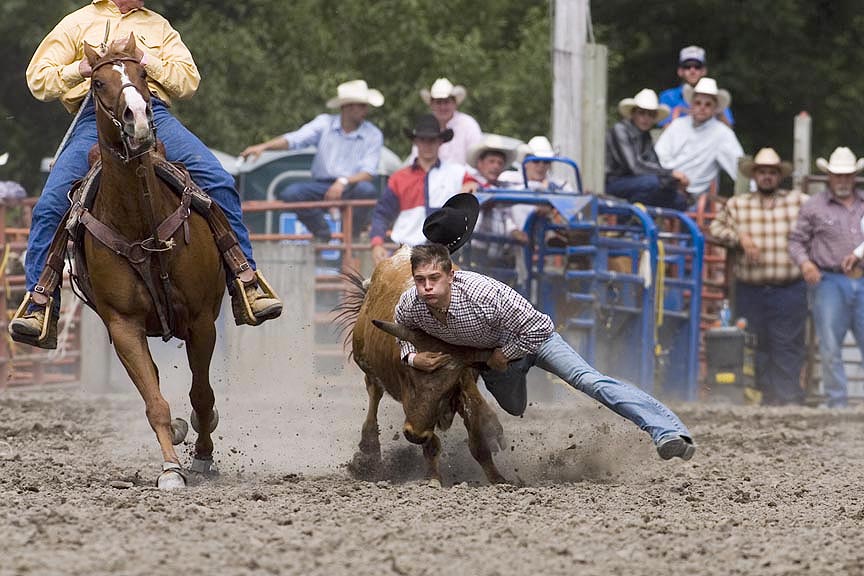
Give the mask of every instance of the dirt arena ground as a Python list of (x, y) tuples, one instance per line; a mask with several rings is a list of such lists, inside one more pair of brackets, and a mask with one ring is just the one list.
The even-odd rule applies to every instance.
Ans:
[[(659, 461), (647, 436), (586, 398), (561, 390), (533, 403), (523, 419), (500, 414), (510, 445), (496, 460), (513, 485), (489, 486), (469, 454), (461, 421), (444, 435), (444, 489), (431, 488), (423, 481), (421, 452), (400, 437), (399, 407), (389, 400), (382, 403), (381, 426), (388, 481), (368, 482), (352, 480), (345, 467), (355, 448), (365, 408), (365, 392), (350, 372), (337, 378), (319, 377), (299, 392), (297, 382), (283, 382), (283, 389), (260, 395), (230, 384), (216, 394), (222, 418), (217, 437), (217, 461), (223, 473), (218, 481), (167, 494), (152, 488), (160, 457), (137, 396), (125, 393), (95, 395), (77, 387), (0, 392), (0, 575), (205, 575), (264, 574), (344, 575), (713, 574), (863, 574), (864, 566), (864, 406), (841, 412), (804, 408), (769, 409), (708, 404), (674, 406), (695, 434), (700, 450), (691, 462)], [(170, 391), (175, 415), (189, 415), (184, 389)]]

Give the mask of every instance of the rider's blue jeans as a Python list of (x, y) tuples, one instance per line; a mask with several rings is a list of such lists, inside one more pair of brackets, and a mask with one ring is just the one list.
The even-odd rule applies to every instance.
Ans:
[(655, 444), (667, 436), (680, 435), (692, 439), (688, 430), (681, 420), (668, 408), (650, 395), (640, 389), (602, 374), (589, 365), (556, 331), (538, 350), (535, 365), (561, 378), (570, 385), (594, 399), (621, 416), (633, 422), (650, 435)]
[[(89, 168), (87, 160), (88, 152), (97, 141), (95, 110), (91, 102), (83, 111), (64, 149), (56, 160), (33, 212), (25, 264), (27, 289), (32, 291), (44, 267), (51, 240), (63, 216), (70, 205), (67, 195), (73, 183), (85, 175)], [(205, 145), (173, 116), (162, 101), (152, 97), (154, 120), (158, 138), (164, 142), (168, 161), (184, 163), (196, 184), (209, 194), (223, 210), (250, 265), (255, 268), (248, 231), (243, 223), (240, 199), (235, 187), (233, 177), (223, 169), (220, 163)]]

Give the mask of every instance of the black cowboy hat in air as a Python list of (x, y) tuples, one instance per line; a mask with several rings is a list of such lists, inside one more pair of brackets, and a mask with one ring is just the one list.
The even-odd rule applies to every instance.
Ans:
[(442, 207), (428, 216), (424, 222), (423, 229), (423, 234), (430, 242), (445, 245), (451, 254), (457, 250), (469, 240), (476, 224), (479, 213), (479, 202), (473, 194), (467, 193), (460, 193), (448, 199)]
[(414, 128), (404, 128), (405, 135), (412, 139), (419, 137), (424, 138), (438, 138), (443, 143), (449, 142), (453, 137), (453, 130), (448, 128), (442, 131), (439, 128), (438, 120), (431, 114), (425, 114), (416, 118)]

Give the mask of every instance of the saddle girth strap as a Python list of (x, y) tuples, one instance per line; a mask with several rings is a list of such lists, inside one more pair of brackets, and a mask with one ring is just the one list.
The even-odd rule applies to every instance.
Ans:
[[(150, 260), (154, 251), (144, 245), (152, 240), (130, 242), (111, 227), (96, 219), (89, 210), (83, 210), (79, 218), (80, 222), (94, 238), (110, 250), (127, 259), (132, 267), (142, 279), (156, 307), (165, 340), (169, 316), (165, 312), (163, 303), (150, 272)], [(156, 227), (158, 238), (161, 243), (169, 242), (181, 225), (185, 224), (190, 212), (191, 195), (184, 193), (179, 207)], [(166, 296), (166, 302), (170, 307), (170, 299)], [(170, 340), (171, 333), (170, 328), (167, 335)]]
[(171, 288), (166, 251), (170, 249), (159, 236), (152, 203), (153, 193), (160, 187), (156, 176), (151, 154), (147, 153), (140, 157), (136, 173), (138, 180), (140, 194), (139, 199), (146, 222), (151, 231), (152, 250), (156, 251), (159, 275), (162, 286), (163, 301), (158, 297), (158, 293), (152, 293), (162, 329), (162, 341), (169, 341), (172, 335), (174, 326), (173, 309), (171, 301)]

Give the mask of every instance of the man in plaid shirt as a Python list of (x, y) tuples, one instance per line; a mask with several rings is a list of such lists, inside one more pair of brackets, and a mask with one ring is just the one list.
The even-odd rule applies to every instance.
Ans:
[[(613, 379), (596, 371), (555, 332), (551, 319), (537, 310), (517, 292), (499, 281), (476, 273), (453, 269), (448, 248), (440, 244), (426, 244), (412, 248), (411, 263), (414, 286), (403, 293), (395, 310), (395, 321), (409, 328), (421, 330), (451, 344), (493, 350), (487, 369), (480, 371), (487, 386), (505, 410), (517, 416), (524, 411), (526, 402), (524, 373), (534, 364), (559, 377), (649, 433), (662, 459), (678, 457), (688, 461), (696, 451), (688, 429), (670, 409), (640, 389)], [(446, 364), (449, 356), (435, 352), (418, 352), (408, 341), (399, 341), (402, 360), (416, 369), (431, 372)], [(433, 239), (426, 225), (423, 232)]]
[(762, 148), (753, 160), (742, 162), (741, 172), (756, 181), (757, 193), (732, 197), (711, 224), (710, 231), (714, 238), (735, 252), (735, 313), (747, 320), (748, 331), (756, 335), (756, 347), (754, 360), (756, 385), (763, 393), (762, 403), (768, 405), (803, 404), (804, 392), (800, 385), (800, 371), (805, 359), (805, 329), (808, 311), (807, 288), (799, 268), (788, 253), (789, 235), (795, 224), (800, 209), (808, 197), (798, 191), (779, 189), (781, 181), (792, 173), (792, 165), (783, 161), (772, 148)]

